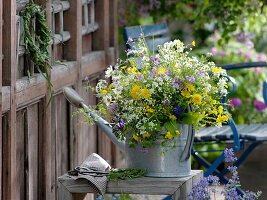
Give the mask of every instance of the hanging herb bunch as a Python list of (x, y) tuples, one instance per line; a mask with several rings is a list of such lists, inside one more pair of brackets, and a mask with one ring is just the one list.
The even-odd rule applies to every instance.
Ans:
[[(41, 73), (46, 80), (51, 93), (49, 103), (51, 100), (54, 92), (53, 90), (53, 86), (51, 82), (51, 78), (48, 72), (52, 67), (50, 63), (50, 58), (48, 50), (48, 46), (52, 43), (52, 36), (51, 31), (48, 26), (44, 9), (40, 6), (32, 2), (30, 2), (25, 6), (25, 10), (21, 11), (21, 16), (23, 19), (24, 34), (25, 48), (31, 61), (33, 62), (35, 67), (39, 73)], [(35, 29), (34, 29), (32, 21), (35, 18)]]

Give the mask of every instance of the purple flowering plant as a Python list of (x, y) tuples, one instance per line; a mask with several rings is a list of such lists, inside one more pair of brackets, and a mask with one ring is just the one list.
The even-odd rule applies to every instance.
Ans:
[[(221, 194), (224, 198), (222, 199), (227, 200), (255, 200), (259, 198), (261, 194), (260, 190), (257, 192), (245, 191), (243, 195), (242, 195), (237, 192), (237, 188), (241, 186), (241, 185), (238, 174), (237, 167), (232, 164), (233, 162), (237, 160), (238, 159), (234, 156), (234, 152), (232, 148), (227, 150), (227, 147), (224, 151), (225, 161), (226, 163), (230, 164), (227, 168), (231, 174), (231, 176), (227, 184), (223, 185), (223, 190), (221, 191), (216, 190), (216, 185), (217, 186), (220, 186), (219, 178), (217, 176), (213, 176), (211, 175), (207, 177), (201, 178), (197, 183), (193, 185), (192, 190), (189, 195), (188, 198), (190, 200), (210, 200), (213, 195), (215, 196), (215, 193), (221, 193)], [(215, 186), (215, 187), (211, 187), (211, 186)]]
[[(267, 72), (266, 68), (262, 67), (256, 67), (258, 68), (253, 68), (230, 70), (227, 73), (235, 79), (237, 86), (237, 90), (232, 94), (228, 96), (229, 98), (230, 110), (233, 120), (238, 124), (263, 123), (267, 123), (267, 107), (263, 100), (262, 91), (263, 83), (267, 78)], [(220, 40), (221, 36), (216, 30), (213, 36), (209, 39), (210, 47), (208, 51), (213, 56), (211, 57), (217, 65), (235, 63), (258, 62), (267, 62), (267, 55), (263, 53), (258, 53), (256, 47), (257, 43), (253, 44), (253, 37), (254, 35), (248, 32), (243, 32), (235, 33), (233, 38), (230, 39), (228, 44), (224, 46), (220, 46), (218, 41)]]
[[(93, 108), (101, 117), (108, 116), (112, 119), (113, 127), (113, 131), (120, 140), (125, 140), (127, 134), (130, 141), (130, 146), (134, 146), (140, 142), (144, 148), (151, 147), (157, 139), (162, 139), (164, 144), (174, 142), (174, 139), (180, 135), (179, 124), (191, 124), (196, 128), (210, 124), (220, 127), (223, 123), (229, 119), (229, 115), (224, 109), (219, 101), (223, 95), (227, 94), (227, 82), (225, 77), (226, 71), (216, 66), (213, 62), (209, 62), (204, 59), (198, 59), (190, 54), (191, 48), (196, 45), (194, 42), (186, 47), (180, 40), (174, 40), (158, 46), (158, 53), (152, 54), (148, 48), (144, 37), (139, 37), (137, 47), (126, 52), (130, 56), (125, 60), (119, 60), (117, 65), (108, 67), (105, 73), (105, 78), (112, 80), (110, 85), (106, 80), (100, 80), (95, 87), (96, 95), (100, 99), (98, 104)], [(128, 42), (135, 42), (131, 37)], [(188, 110), (190, 104), (192, 109)]]

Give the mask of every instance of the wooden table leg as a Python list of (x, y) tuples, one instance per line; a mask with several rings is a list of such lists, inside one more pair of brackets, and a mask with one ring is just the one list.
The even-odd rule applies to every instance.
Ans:
[(73, 195), (60, 183), (58, 183), (58, 199), (61, 200), (74, 200)]

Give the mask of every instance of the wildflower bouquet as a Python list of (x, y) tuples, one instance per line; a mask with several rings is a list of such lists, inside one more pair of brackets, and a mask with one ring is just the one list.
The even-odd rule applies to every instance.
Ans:
[(163, 139), (164, 143), (171, 141), (179, 135), (179, 123), (191, 124), (196, 128), (207, 124), (212, 125), (221, 126), (223, 122), (227, 121), (229, 116), (219, 101), (227, 92), (227, 80), (223, 75), (227, 74), (223, 69), (216, 67), (213, 62), (208, 62), (204, 59), (199, 60), (195, 57), (188, 56), (191, 50), (191, 45), (195, 46), (194, 42), (189, 46), (185, 46), (180, 40), (176, 40), (166, 43), (162, 46), (158, 46), (158, 54), (152, 54), (149, 50), (145, 41), (144, 37), (140, 37), (138, 46), (135, 49), (127, 51), (129, 56), (134, 54), (136, 57), (130, 57), (124, 61), (120, 60), (118, 64), (114, 67), (110, 66), (106, 71), (105, 78), (113, 80), (110, 85), (106, 80), (100, 80), (95, 88), (97, 95), (101, 99), (97, 106), (91, 109), (97, 109), (101, 116), (110, 116), (114, 125), (113, 131), (119, 139), (125, 140), (127, 132), (130, 146), (133, 146), (139, 142), (145, 147), (150, 147), (158, 139)]

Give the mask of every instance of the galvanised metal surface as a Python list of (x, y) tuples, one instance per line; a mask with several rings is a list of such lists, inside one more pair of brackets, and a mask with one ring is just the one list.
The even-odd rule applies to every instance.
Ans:
[(179, 127), (180, 131), (180, 135), (177, 137), (175, 147), (163, 147), (161, 144), (162, 140), (158, 140), (153, 147), (144, 149), (141, 145), (137, 146), (134, 148), (129, 148), (127, 143), (125, 146), (125, 153), (127, 165), (128, 168), (147, 168), (148, 172), (147, 176), (156, 177), (184, 177), (190, 175), (191, 169), (191, 164), (190, 159), (186, 159), (185, 161), (181, 161), (181, 157), (185, 147), (189, 131), (189, 125), (181, 124)]

